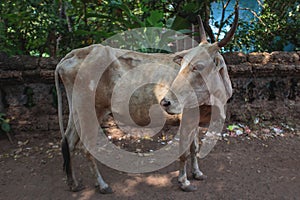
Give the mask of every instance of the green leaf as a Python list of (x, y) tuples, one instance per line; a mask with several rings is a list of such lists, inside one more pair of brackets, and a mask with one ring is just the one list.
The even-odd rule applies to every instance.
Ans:
[(187, 34), (192, 33), (192, 30), (188, 29), (181, 29), (183, 30), (179, 30), (177, 31), (183, 34)]
[(161, 21), (163, 18), (163, 13), (158, 10), (155, 10), (150, 12), (150, 16), (147, 18), (147, 22), (152, 26), (160, 26), (162, 25)]
[(173, 17), (166, 20), (166, 27), (170, 29), (171, 29), (175, 19), (175, 17)]
[(230, 131), (234, 131), (232, 130), (237, 129), (240, 127), (236, 125), (230, 125), (226, 128)]
[(1, 129), (5, 132), (9, 132), (11, 129), (9, 124), (7, 123), (2, 123), (1, 125)]
[(192, 13), (196, 12), (199, 8), (200, 7), (196, 4), (198, 3), (189, 3), (187, 4), (181, 9), (188, 13)]
[(171, 27), (172, 30), (177, 30), (188, 29), (190, 25), (189, 21), (186, 19), (179, 16), (175, 16), (177, 17), (175, 18), (173, 23)]

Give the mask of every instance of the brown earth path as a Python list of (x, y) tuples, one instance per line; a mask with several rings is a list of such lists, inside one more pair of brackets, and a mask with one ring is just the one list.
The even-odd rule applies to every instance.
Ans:
[(271, 199), (286, 200), (300, 199), (300, 136), (278, 137), (266, 140), (250, 139), (243, 137), (231, 138), (227, 141), (219, 141), (211, 153), (200, 161), (202, 170), (209, 178), (204, 181), (192, 181), (198, 188), (197, 192), (185, 193), (177, 188), (178, 162), (175, 162), (169, 166), (156, 172), (145, 174), (130, 174), (122, 173), (99, 164), (103, 176), (115, 192), (109, 195), (99, 194), (94, 187), (95, 180), (89, 170), (86, 159), (78, 152), (75, 159), (78, 177), (82, 178), (83, 184), (87, 187), (83, 191), (76, 193), (69, 192), (64, 180), (64, 174), (62, 170), (62, 157), (59, 151), (59, 144), (60, 138), (58, 133), (51, 134), (21, 134), (15, 138), (18, 144), (11, 145), (5, 137), (0, 137), (0, 200), (31, 200), (35, 199), (44, 200), (66, 200), (123, 199), (144, 200), (151, 199), (217, 199), (227, 200), (240, 199)]

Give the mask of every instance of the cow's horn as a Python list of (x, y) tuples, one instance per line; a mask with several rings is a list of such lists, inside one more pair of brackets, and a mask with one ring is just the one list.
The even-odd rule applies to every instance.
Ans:
[(205, 32), (201, 17), (202, 16), (198, 15), (197, 18), (199, 26), (200, 41), (200, 43), (207, 43), (206, 33)]
[(218, 45), (220, 48), (223, 47), (230, 41), (234, 34), (237, 28), (238, 24), (239, 13), (238, 2), (235, 6), (235, 16), (233, 24), (231, 27), (231, 28), (226, 35), (222, 40), (218, 42)]

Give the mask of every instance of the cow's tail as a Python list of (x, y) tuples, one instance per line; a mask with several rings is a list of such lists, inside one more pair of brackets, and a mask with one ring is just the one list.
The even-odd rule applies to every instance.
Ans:
[(62, 141), (62, 145), (61, 148), (64, 162), (63, 165), (63, 169), (66, 173), (68, 177), (70, 177), (72, 173), (71, 170), (71, 165), (70, 154), (69, 145), (66, 137), (64, 137)]
[(63, 157), (64, 162), (63, 165), (63, 169), (66, 173), (68, 177), (71, 176), (71, 170), (70, 153), (69, 146), (67, 138), (65, 135), (64, 130), (63, 123), (62, 104), (62, 99), (61, 90), (59, 85), (59, 81), (58, 66), (55, 71), (55, 84), (57, 93), (58, 107), (58, 114), (60, 131), (62, 136), (61, 149)]
[(59, 81), (58, 66), (55, 71), (55, 83), (57, 95), (58, 107), (58, 117), (60, 130), (62, 137), (63, 139), (65, 135), (64, 132), (63, 122), (62, 105), (62, 97), (60, 88), (59, 83)]

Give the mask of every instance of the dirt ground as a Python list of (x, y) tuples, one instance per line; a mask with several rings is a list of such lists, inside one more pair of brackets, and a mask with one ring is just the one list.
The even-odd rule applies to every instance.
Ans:
[(146, 174), (130, 174), (118, 172), (99, 163), (102, 174), (114, 191), (114, 194), (105, 195), (98, 193), (94, 186), (95, 180), (89, 170), (86, 160), (80, 152), (76, 153), (74, 164), (77, 170), (77, 176), (81, 178), (86, 188), (82, 191), (75, 193), (69, 191), (65, 183), (65, 176), (62, 170), (62, 157), (60, 151), (60, 135), (58, 132), (49, 134), (34, 133), (28, 134), (16, 134), (15, 139), (15, 144), (10, 144), (4, 136), (0, 136), (0, 200), (22, 200), (29, 199), (50, 200), (71, 199), (82, 200), (105, 199), (134, 199), (138, 200), (153, 199), (249, 199), (285, 199), (289, 200), (300, 199), (300, 137), (296, 135), (290, 135), (286, 137), (277, 137), (265, 139), (250, 138), (242, 136), (219, 141), (210, 154), (200, 161), (201, 170), (209, 177), (203, 181), (192, 180), (192, 184), (196, 185), (199, 190), (189, 193), (182, 192), (177, 186), (178, 161), (161, 170)]

